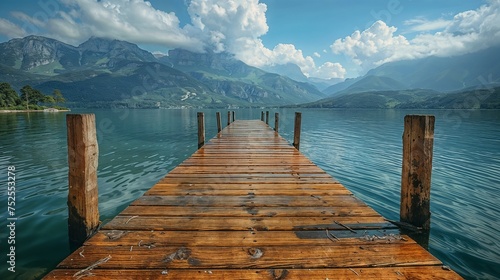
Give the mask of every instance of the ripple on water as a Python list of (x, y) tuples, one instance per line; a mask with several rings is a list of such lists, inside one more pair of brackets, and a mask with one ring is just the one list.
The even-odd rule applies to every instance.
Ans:
[[(498, 179), (500, 175), (500, 124), (497, 111), (469, 112), (459, 125), (451, 125), (446, 122), (446, 111), (436, 113), (436, 123), (431, 201), (432, 220), (430, 242), (430, 251), (446, 264), (467, 278), (493, 279), (499, 275), (500, 244), (498, 240), (500, 210), (497, 205), (500, 198)], [(9, 149), (0, 149), (0, 166), (15, 165), (19, 173), (18, 185), (19, 210), (23, 229), (16, 238), (29, 246), (19, 247), (19, 267), (53, 267), (69, 253), (67, 238), (67, 168), (65, 116), (48, 116), (42, 115), (17, 115), (5, 121), (6, 116), (0, 114), (0, 147)], [(401, 138), (405, 111), (351, 110), (303, 110), (301, 150), (308, 157), (386, 218), (399, 219), (399, 204), (401, 161)], [(118, 112), (98, 110), (95, 118), (109, 118), (116, 129), (110, 133), (98, 132), (100, 154), (98, 175), (101, 220), (108, 221), (196, 150), (196, 129), (195, 112), (186, 110), (153, 110)], [(293, 111), (282, 109), (280, 113), (280, 134), (290, 142), (293, 135)], [(207, 126), (207, 137), (215, 134), (214, 127)], [(250, 111), (243, 111), (239, 115), (255, 118)], [(5, 200), (6, 192), (0, 189), (1, 199)], [(45, 258), (34, 258), (41, 255)]]

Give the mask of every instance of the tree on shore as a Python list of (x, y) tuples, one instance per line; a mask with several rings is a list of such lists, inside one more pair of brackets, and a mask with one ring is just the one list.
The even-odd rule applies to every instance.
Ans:
[(61, 92), (59, 89), (55, 89), (53, 93), (53, 96), (52, 96), (56, 105), (60, 106), (60, 103), (64, 103), (66, 101)]
[(46, 104), (50, 106), (58, 106), (66, 101), (62, 94), (60, 90), (55, 89), (52, 95), (45, 95), (40, 91), (31, 87), (30, 85), (25, 85), (21, 90), (21, 96), (15, 91), (9, 83), (4, 82), (0, 82), (0, 108), (13, 109), (17, 110), (22, 109), (33, 109), (37, 110), (45, 108), (43, 106), (39, 106), (39, 103)]
[(4, 108), (13, 107), (17, 106), (21, 104), (21, 100), (16, 92), (11, 86), (9, 83), (3, 82), (1, 83), (0, 84), (0, 108)]
[(28, 85), (25, 85), (21, 90), (21, 100), (22, 100), (24, 104), (25, 102), (27, 109), (29, 105), (39, 105), (37, 104), (45, 101), (45, 95), (42, 94), (39, 90), (35, 89)]

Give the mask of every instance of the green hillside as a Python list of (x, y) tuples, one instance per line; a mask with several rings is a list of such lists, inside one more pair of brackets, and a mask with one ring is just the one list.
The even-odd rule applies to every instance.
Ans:
[(300, 83), (283, 76), (268, 73), (257, 68), (249, 66), (227, 53), (194, 53), (183, 50), (172, 50), (169, 56), (159, 59), (136, 45), (123, 41), (98, 38), (91, 38), (77, 47), (71, 46), (52, 39), (39, 36), (29, 36), (0, 44), (0, 81), (10, 82), (16, 89), (28, 84), (48, 92), (58, 89), (64, 92), (68, 103), (81, 107), (95, 106), (102, 107), (131, 107), (135, 108), (186, 107), (270, 106), (289, 104), (296, 104), (320, 99), (325, 96), (314, 87), (306, 83)]

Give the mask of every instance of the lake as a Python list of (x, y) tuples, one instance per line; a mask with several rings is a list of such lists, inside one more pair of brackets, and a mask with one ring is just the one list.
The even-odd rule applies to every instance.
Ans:
[[(433, 111), (412, 110), (350, 110), (300, 109), (302, 117), (301, 151), (365, 202), (388, 219), (399, 220), (403, 119), (406, 114), (432, 114), (436, 116), (431, 197), (432, 216), (429, 249), (440, 260), (467, 279), (494, 279), (500, 276), (500, 244), (499, 240), (500, 220), (500, 111), (437, 110)], [(48, 272), (70, 253), (67, 234), (67, 154), (65, 113), (18, 113), (14, 114), (0, 114), (0, 233), (1, 279), (37, 279)], [(197, 150), (197, 111), (205, 112), (206, 135), (209, 140), (216, 134), (215, 110), (89, 110), (73, 110), (73, 113), (95, 113), (99, 147), (98, 183), (101, 220), (106, 223), (152, 186), (168, 172)], [(7, 271), (8, 238), (7, 183), (9, 167), (15, 167), (16, 201), (15, 209), (16, 225), (16, 273)], [(293, 135), (294, 109), (270, 110), (270, 124), (274, 124), (274, 112), (280, 112), (280, 133), (291, 143)], [(253, 109), (235, 110), (237, 119), (259, 119), (261, 110)], [(221, 111), (226, 123), (227, 111)]]

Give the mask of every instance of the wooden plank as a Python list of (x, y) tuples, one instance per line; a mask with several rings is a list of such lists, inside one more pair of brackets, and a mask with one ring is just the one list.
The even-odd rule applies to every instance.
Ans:
[(386, 279), (460, 278), (456, 273), (442, 268), (441, 263), (409, 237), (400, 235), (400, 230), (354, 196), (335, 179), (316, 166), (262, 121), (234, 121), (188, 159), (175, 168), (148, 191), (108, 223), (93, 237), (59, 264), (58, 268), (47, 275), (47, 279), (62, 279), (95, 276), (101, 279), (169, 278), (174, 279), (341, 279), (345, 278)]
[(236, 184), (232, 183), (220, 184), (208, 184), (202, 183), (198, 184), (186, 183), (179, 183), (177, 184), (157, 184), (144, 194), (146, 195), (167, 196), (201, 195), (234, 196), (254, 195), (257, 196), (263, 195), (290, 196), (312, 196), (310, 195), (320, 196), (353, 195), (350, 191), (346, 189), (340, 184), (336, 183), (330, 184)]
[[(137, 279), (141, 278), (148, 279), (173, 279), (180, 280), (203, 279), (211, 279), (215, 280), (224, 279), (257, 280), (296, 279), (350, 279), (357, 278), (378, 280), (380, 279), (391, 280), (414, 279), (462, 279), (459, 275), (449, 269), (445, 269), (441, 266), (420, 266), (416, 267), (395, 267), (373, 268), (361, 268), (351, 269), (347, 268), (333, 269), (192, 269), (188, 270), (174, 269), (123, 269), (119, 270), (97, 269), (92, 270), (92, 274), (99, 279)], [(52, 271), (47, 277), (49, 279), (76, 279), (72, 276), (80, 270), (77, 269), (61, 269), (56, 271)]]
[(188, 206), (138, 206), (132, 205), (121, 212), (121, 215), (140, 216), (160, 216), (165, 215), (171, 216), (206, 217), (339, 217), (370, 216), (379, 217), (380, 215), (368, 206), (334, 207), (244, 207), (236, 207), (232, 206), (226, 207), (210, 207)]
[(227, 268), (321, 268), (325, 267), (336, 268), (394, 267), (399, 266), (438, 265), (442, 263), (431, 255), (419, 245), (414, 243), (389, 243), (387, 244), (376, 244), (360, 246), (356, 244), (343, 244), (339, 246), (265, 246), (243, 247), (191, 247), (177, 246), (155, 247), (137, 246), (132, 248), (121, 246), (85, 246), (82, 257), (79, 250), (75, 251), (58, 266), (62, 268), (85, 268), (106, 257), (111, 256), (109, 260), (98, 267), (102, 269), (135, 269), (146, 268), (150, 269), (181, 268), (202, 268), (206, 269)]
[(305, 230), (345, 230), (344, 226), (338, 225), (335, 221), (347, 226), (355, 231), (359, 230), (361, 231), (372, 229), (388, 229), (395, 228), (395, 226), (387, 222), (381, 217), (333, 217), (329, 218), (307, 217), (256, 217), (252, 218), (248, 217), (176, 217), (154, 216), (139, 216), (119, 215), (102, 227), (103, 229), (110, 230), (176, 230), (199, 231), (228, 231), (235, 230), (240, 231), (245, 230), (268, 231), (290, 230), (294, 231)]
[(218, 180), (229, 179), (229, 180), (234, 179), (235, 181), (249, 179), (258, 179), (262, 182), (271, 182), (277, 180), (287, 180), (285, 181), (304, 179), (308, 179), (313, 182), (315, 179), (321, 182), (327, 181), (327, 180), (331, 182), (331, 176), (326, 173), (294, 173), (292, 172), (282, 173), (226, 173), (220, 172), (222, 173), (203, 174), (205, 173), (195, 174), (197, 173), (191, 174), (184, 173), (174, 174), (170, 174), (166, 176), (163, 180), (167, 180), (179, 178), (186, 180), (194, 179), (199, 180), (197, 179), (205, 180), (214, 179)]
[(271, 183), (269, 182), (285, 184), (296, 183), (305, 183), (328, 184), (338, 183), (338, 181), (330, 177), (321, 177), (319, 178), (311, 176), (304, 176), (300, 175), (284, 177), (275, 176), (271, 179), (257, 176), (251, 176), (249, 173), (248, 176), (226, 176), (204, 177), (194, 176), (188, 177), (172, 176), (168, 176), (160, 180), (159, 183), (163, 184), (166, 183), (186, 183), (197, 184), (201, 183), (214, 184), (237, 183), (244, 184)]
[(399, 235), (399, 230), (395, 229), (387, 229), (385, 230), (368, 230), (354, 233), (348, 230), (339, 230), (334, 232), (336, 239), (332, 239), (330, 232), (322, 231), (205, 231), (134, 231), (112, 230), (103, 230), (85, 242), (86, 246), (173, 246), (205, 246), (212, 247), (257, 246), (302, 246), (306, 245), (329, 246), (343, 246), (343, 244), (354, 244), (363, 245), (379, 243), (379, 244), (392, 243), (416, 243), (410, 237)]
[(307, 166), (311, 165), (311, 161), (303, 159), (292, 158), (288, 159), (278, 158), (280, 159), (273, 158), (269, 158), (265, 159), (259, 158), (248, 159), (226, 158), (222, 160), (215, 157), (205, 157), (201, 158), (197, 157), (191, 157), (191, 158), (183, 162), (181, 166), (186, 166), (190, 165), (195, 166), (209, 166), (213, 165), (218, 166), (226, 165), (239, 166), (274, 166), (278, 165), (295, 166), (305, 165)]
[(222, 174), (249, 174), (253, 173), (266, 174), (279, 174), (277, 173), (288, 174), (296, 173), (305, 174), (318, 174), (329, 175), (324, 171), (316, 166), (312, 165), (303, 166), (285, 166), (287, 167), (279, 166), (231, 166), (227, 165), (217, 166), (186, 166), (182, 165), (172, 170), (169, 174)]
[(132, 205), (177, 206), (190, 206), (231, 207), (245, 206), (262, 207), (290, 207), (313, 206), (328, 206), (335, 207), (344, 206), (348, 207), (365, 206), (366, 204), (354, 196), (350, 195), (328, 196), (286, 196), (262, 196), (248, 195), (246, 196), (232, 196), (228, 197), (218, 196), (142, 196), (130, 204)]

